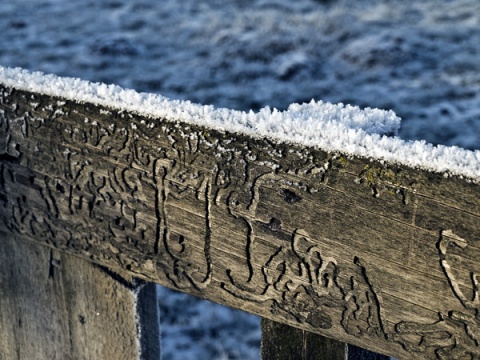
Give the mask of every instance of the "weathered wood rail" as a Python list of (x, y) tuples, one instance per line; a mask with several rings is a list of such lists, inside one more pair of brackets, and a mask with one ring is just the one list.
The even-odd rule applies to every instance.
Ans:
[[(199, 127), (194, 125), (144, 117), (124, 111), (42, 95), (0, 86), (0, 269), (0, 290), (19, 288), (19, 293), (0, 294), (0, 325), (23, 326), (15, 315), (7, 312), (30, 287), (43, 286), (46, 276), (54, 276), (56, 259), (70, 254), (114, 271), (124, 278), (136, 277), (255, 314), (306, 331), (402, 359), (480, 359), (480, 186), (474, 181), (391, 164)], [(35, 256), (41, 257), (45, 267), (16, 277), (28, 285), (8, 283), (17, 265), (21, 269), (36, 262)], [(114, 317), (127, 312), (125, 304), (107, 304)], [(60, 279), (58, 285), (71, 286), (70, 292), (79, 286), (74, 279)], [(16, 251), (25, 263), (9, 262)], [(102, 276), (111, 271), (91, 265)], [(9, 339), (3, 336), (0, 343), (8, 350)], [(24, 316), (38, 316), (38, 312), (26, 312)], [(101, 291), (112, 286), (100, 284)], [(65, 317), (71, 309), (65, 305)]]

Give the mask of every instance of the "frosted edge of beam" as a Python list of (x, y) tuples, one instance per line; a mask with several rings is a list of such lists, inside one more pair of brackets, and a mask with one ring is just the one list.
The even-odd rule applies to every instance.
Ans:
[(94, 83), (76, 78), (60, 77), (55, 75), (32, 72), (19, 68), (0, 67), (0, 82), (5, 86), (52, 96), (57, 96), (69, 100), (105, 106), (118, 110), (125, 110), (149, 117), (189, 123), (207, 127), (222, 131), (237, 132), (257, 138), (268, 138), (279, 141), (318, 148), (328, 152), (338, 152), (350, 155), (391, 162), (435, 172), (456, 175), (480, 182), (480, 150), (471, 151), (454, 146), (433, 145), (423, 141), (406, 141), (396, 137), (387, 136), (384, 134), (396, 134), (400, 126), (400, 119), (391, 111), (367, 108), (363, 110), (350, 105), (325, 103), (321, 101), (304, 104), (291, 104), (286, 112), (266, 107), (257, 112), (245, 112), (192, 103), (188, 101), (172, 100), (157, 94), (143, 93), (113, 85)]

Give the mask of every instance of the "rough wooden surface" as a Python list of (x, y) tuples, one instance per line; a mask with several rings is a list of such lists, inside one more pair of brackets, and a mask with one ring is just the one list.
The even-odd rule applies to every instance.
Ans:
[(345, 360), (388, 360), (393, 359), (388, 356), (383, 355), (371, 352), (359, 347), (352, 345), (347, 345), (347, 356)]
[(97, 263), (126, 270), (135, 275), (188, 293), (245, 310), (273, 320), (399, 358), (478, 359), (480, 350), (480, 299), (478, 283), (480, 271), (480, 186), (463, 179), (306, 148), (209, 130), (189, 125), (149, 119), (123, 112), (2, 88), (0, 92), (0, 216), (3, 231), (81, 256)]
[(261, 360), (289, 360), (293, 359), (300, 360), (348, 360), (347, 344), (330, 339), (313, 333), (298, 329), (266, 319), (262, 319), (261, 325), (262, 331)]
[(140, 344), (140, 360), (161, 360), (160, 318), (157, 291), (157, 285), (153, 283), (148, 283), (143, 285), (138, 289), (136, 309), (137, 313), (137, 325), (139, 332), (138, 336)]
[[(12, 236), (0, 232), (0, 360), (56, 359), (61, 360), (125, 359), (126, 360), (139, 359), (140, 349), (138, 330), (135, 292), (131, 289), (132, 283), (131, 276), (125, 273), (118, 274), (112, 273), (91, 263), (68, 254), (28, 241), (19, 241)], [(156, 356), (147, 359), (159, 359), (159, 347), (149, 353)], [(159, 343), (159, 336), (155, 341), (151, 341), (149, 348)], [(121, 282), (117, 281), (122, 275), (126, 277)], [(148, 297), (144, 295), (144, 301), (148, 302)], [(160, 327), (157, 321), (156, 328)]]
[(261, 360), (289, 360), (293, 359), (300, 360), (389, 360), (390, 357), (371, 352), (367, 350), (351, 345), (346, 344), (320, 335), (302, 330), (267, 319), (262, 319), (261, 324), (262, 333), (261, 356)]

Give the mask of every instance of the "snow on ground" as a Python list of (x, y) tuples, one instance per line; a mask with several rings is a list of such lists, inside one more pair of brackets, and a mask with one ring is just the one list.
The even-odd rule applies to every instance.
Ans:
[(195, 102), (242, 110), (257, 109), (267, 105), (284, 110), (290, 103), (308, 101), (312, 98), (355, 105), (392, 109), (404, 121), (400, 134), (405, 139), (424, 139), (430, 142), (478, 149), (480, 129), (479, 89), (480, 85), (480, 2), (473, 0), (432, 0), (428, 1), (358, 0), (321, 1), (249, 0), (222, 1), (168, 0), (106, 0), (100, 1), (21, 0), (0, 3), (2, 39), (0, 43), (0, 64), (115, 84), (141, 91), (156, 92), (171, 98), (189, 99)]
[[(156, 92), (173, 99), (189, 99), (195, 102), (241, 110), (258, 109), (267, 105), (285, 110), (290, 103), (319, 100), (392, 110), (403, 119), (399, 135), (406, 140), (424, 139), (435, 144), (455, 145), (478, 150), (480, 136), (480, 2), (473, 0), (336, 0), (234, 0), (230, 1), (166, 0), (20, 0), (0, 2), (0, 65), (23, 68), (119, 85), (141, 91)], [(191, 298), (179, 298), (168, 290), (160, 289), (159, 302), (164, 314), (163, 320), (164, 354), (177, 354), (178, 359), (207, 359), (258, 358), (258, 319), (235, 311), (203, 303)], [(199, 339), (189, 351), (179, 352), (185, 347), (184, 340), (195, 337)], [(236, 351), (228, 347), (230, 334), (236, 330)], [(189, 323), (203, 323), (196, 336), (191, 334)], [(217, 329), (213, 323), (213, 318), (221, 320)], [(195, 316), (209, 313), (211, 318)]]
[(218, 305), (206, 300), (202, 300), (173, 291), (163, 287), (158, 287), (161, 322), (162, 360), (189, 359), (207, 360), (212, 359), (224, 360), (233, 359), (243, 360), (252, 359), (258, 359), (259, 355), (261, 332), (259, 324), (259, 318), (253, 315)]

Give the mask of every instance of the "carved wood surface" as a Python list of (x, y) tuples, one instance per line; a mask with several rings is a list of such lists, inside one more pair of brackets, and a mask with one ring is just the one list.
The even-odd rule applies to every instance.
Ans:
[(472, 182), (415, 169), (259, 139), (158, 119), (149, 119), (129, 113), (0, 87), (0, 222), (3, 231), (112, 267), (124, 269), (137, 276), (181, 291), (257, 314), (267, 318), (382, 353), (408, 359), (480, 359), (480, 274), (480, 186)]

